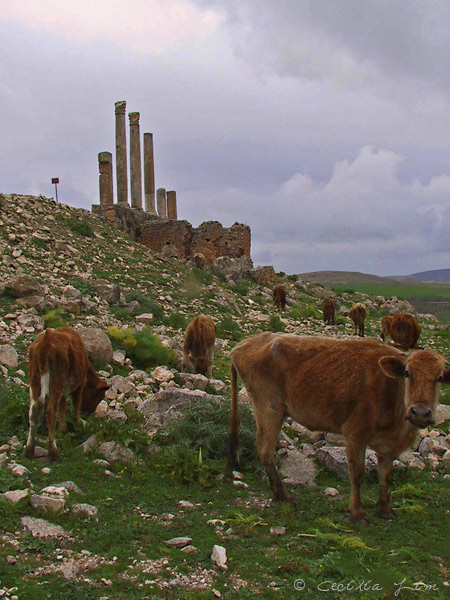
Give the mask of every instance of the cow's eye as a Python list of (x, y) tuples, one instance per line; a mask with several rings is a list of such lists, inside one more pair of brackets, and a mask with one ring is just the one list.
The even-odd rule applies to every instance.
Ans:
[(405, 370), (404, 375), (405, 378), (409, 378), (410, 376), (409, 371), (407, 370)]
[(440, 376), (439, 376), (437, 381), (440, 383), (442, 383), (444, 379), (442, 375)]

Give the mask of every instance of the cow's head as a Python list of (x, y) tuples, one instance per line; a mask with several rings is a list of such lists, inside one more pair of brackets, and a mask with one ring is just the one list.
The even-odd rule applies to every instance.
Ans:
[(95, 410), (98, 404), (104, 399), (105, 395), (107, 389), (109, 389), (109, 385), (105, 380), (98, 379), (94, 386), (86, 385), (83, 392), (81, 411), (83, 415), (87, 415), (92, 414)]
[(199, 374), (206, 375), (207, 372), (210, 366), (214, 363), (206, 357), (196, 357), (194, 360), (194, 365), (195, 373)]
[(405, 397), (406, 413), (405, 418), (418, 427), (425, 427), (434, 423), (434, 411), (437, 401), (440, 383), (450, 384), (450, 369), (445, 370), (445, 359), (436, 352), (418, 350), (412, 352), (408, 357), (404, 355), (382, 357), (379, 361), (380, 368), (388, 376), (394, 378), (403, 378), (405, 382)]

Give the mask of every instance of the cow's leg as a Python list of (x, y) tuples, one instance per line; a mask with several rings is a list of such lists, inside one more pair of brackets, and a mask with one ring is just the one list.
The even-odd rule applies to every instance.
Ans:
[(212, 376), (212, 372), (214, 356), (214, 345), (208, 350), (207, 354), (208, 360), (212, 361), (207, 370), (206, 376), (209, 378), (213, 377)]
[(362, 507), (360, 492), (360, 488), (365, 472), (365, 446), (351, 441), (347, 439), (346, 450), (351, 487), (349, 507), (352, 521), (364, 521), (368, 522), (369, 520)]
[(388, 519), (394, 518), (395, 514), (391, 506), (389, 490), (389, 483), (391, 474), (393, 470), (393, 460), (391, 456), (383, 455), (377, 453), (378, 463), (379, 484), (378, 513), (380, 517)]
[(58, 396), (55, 392), (50, 391), (50, 393), (47, 408), (47, 417), (48, 439), (48, 451), (50, 459), (53, 460), (59, 459), (59, 454), (57, 450), (55, 439), (57, 416), (58, 418), (59, 404), (59, 400)]
[(84, 388), (80, 387), (72, 393), (72, 402), (74, 410), (74, 417), (77, 421), (80, 415), (82, 404), (82, 395), (83, 389)]
[(36, 433), (37, 426), (39, 417), (39, 391), (31, 386), (30, 385), (29, 393), (30, 397), (29, 414), (29, 429), (28, 436), (25, 449), (25, 455), (29, 458), (33, 458), (34, 456)]
[(285, 490), (278, 473), (275, 462), (275, 452), (277, 439), (284, 421), (284, 412), (271, 410), (269, 415), (267, 410), (262, 413), (258, 413), (255, 405), (255, 415), (257, 422), (256, 449), (269, 479), (270, 484), (276, 499), (295, 504), (291, 495)]
[(59, 428), (60, 432), (65, 433), (67, 432), (66, 414), (67, 406), (67, 401), (65, 396), (60, 397), (59, 406), (59, 416), (58, 414)]

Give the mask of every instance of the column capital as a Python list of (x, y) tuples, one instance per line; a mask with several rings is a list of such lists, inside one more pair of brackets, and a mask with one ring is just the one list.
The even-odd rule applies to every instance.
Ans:
[(140, 113), (138, 112), (131, 112), (129, 113), (128, 114), (129, 120), (129, 124), (132, 125), (138, 125), (139, 123)]
[(126, 101), (119, 101), (115, 102), (115, 114), (125, 114), (126, 110)]
[(103, 151), (105, 152), (100, 152), (98, 155), (98, 161), (101, 163), (112, 163), (112, 153), (107, 151)]

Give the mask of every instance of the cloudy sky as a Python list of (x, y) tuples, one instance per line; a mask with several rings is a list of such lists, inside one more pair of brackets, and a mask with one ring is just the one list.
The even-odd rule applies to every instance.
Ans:
[(205, 220), (218, 220), (227, 226), (238, 220), (252, 228), (252, 256), (256, 264), (273, 264), (277, 270), (294, 273), (318, 270), (354, 270), (377, 274), (401, 274), (450, 267), (450, 2), (439, 0), (187, 0), (0, 0), (0, 193), (53, 195), (52, 177), (60, 177), (60, 201), (85, 209), (98, 202), (98, 151), (114, 151), (114, 101), (127, 100), (127, 111), (141, 112), (141, 131), (154, 134), (156, 186), (177, 190), (179, 216), (196, 225)]

